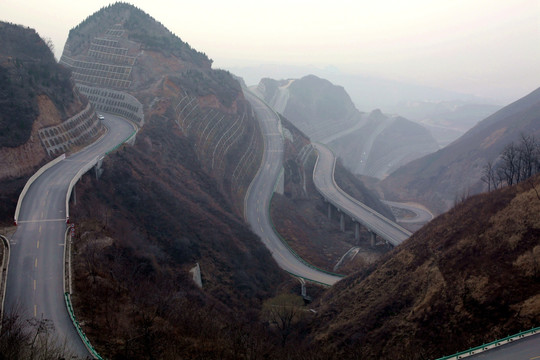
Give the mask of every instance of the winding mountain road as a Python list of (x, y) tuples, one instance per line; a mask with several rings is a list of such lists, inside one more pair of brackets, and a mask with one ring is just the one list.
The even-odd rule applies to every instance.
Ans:
[(401, 223), (426, 223), (432, 220), (435, 216), (428, 209), (419, 204), (413, 203), (396, 202), (392, 201), (384, 200), (380, 200), (384, 203), (391, 207), (392, 207), (409, 211), (415, 214), (415, 216), (408, 218), (398, 218), (397, 221)]
[(245, 217), (254, 232), (258, 235), (269, 250), (280, 267), (286, 271), (298, 277), (328, 285), (332, 285), (341, 279), (341, 277), (327, 273), (309, 266), (294, 255), (288, 247), (283, 243), (274, 230), (269, 213), (269, 207), (276, 182), (282, 168), (283, 154), (283, 139), (280, 126), (280, 119), (272, 109), (252, 93), (244, 90), (245, 96), (255, 110), (265, 142), (265, 146), (262, 163), (257, 174), (251, 184), (245, 199)]
[(29, 188), (21, 204), (17, 230), (11, 240), (11, 250), (5, 304), (6, 314), (16, 310), (24, 318), (35, 318), (39, 320), (45, 320), (54, 331), (54, 335), (61, 344), (66, 344), (78, 357), (87, 357), (89, 353), (77, 333), (66, 309), (64, 300), (63, 277), (63, 260), (66, 225), (66, 196), (70, 182), (82, 167), (100, 155), (105, 153), (124, 141), (135, 129), (127, 120), (108, 114), (103, 122), (109, 131), (99, 140), (77, 153), (68, 157), (45, 171)]

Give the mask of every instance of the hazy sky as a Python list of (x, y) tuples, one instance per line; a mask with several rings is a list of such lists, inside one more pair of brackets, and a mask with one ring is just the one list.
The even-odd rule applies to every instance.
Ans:
[[(517, 99), (540, 86), (540, 0), (353, 0), (311, 1), (289, 0), (257, 1), (232, 0), (224, 1), (135, 0), (130, 2), (148, 13), (197, 50), (205, 52), (214, 62), (214, 67), (228, 68), (269, 64), (312, 65), (320, 67), (334, 66), (344, 73), (364, 74), (428, 85), (508, 101)], [(0, 19), (35, 28), (42, 37), (51, 38), (55, 45), (58, 59), (70, 29), (111, 1), (45, 0), (0, 0)]]

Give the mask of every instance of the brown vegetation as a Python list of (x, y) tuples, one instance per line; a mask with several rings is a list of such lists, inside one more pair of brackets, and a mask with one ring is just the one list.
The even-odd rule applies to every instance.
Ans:
[[(540, 281), (537, 257), (540, 235), (540, 201), (531, 185), (524, 184), (472, 197), (434, 220), (416, 233), (402, 246), (393, 251), (375, 267), (359, 273), (336, 284), (323, 300), (320, 315), (312, 331), (318, 344), (351, 358), (355, 354), (364, 358), (391, 359), (426, 359), (453, 353), (538, 325), (540, 321)], [(535, 177), (533, 186), (540, 187), (540, 177)]]
[[(75, 295), (73, 301), (78, 317), (83, 320), (85, 330), (100, 351), (109, 357), (146, 358), (151, 354), (162, 354), (174, 358), (175, 354), (212, 353), (223, 350), (221, 343), (239, 328), (222, 329), (237, 317), (244, 320), (259, 309), (264, 299), (272, 295), (285, 276), (277, 267), (265, 247), (231, 209), (231, 204), (222, 194), (216, 181), (202, 169), (190, 142), (182, 137), (174, 122), (156, 115), (146, 123), (134, 147), (125, 147), (106, 159), (104, 173), (98, 182), (88, 175), (78, 189), (79, 202), (72, 212), (78, 234), (74, 246)], [(198, 289), (192, 281), (189, 271), (198, 262), (201, 266), (203, 290)]]

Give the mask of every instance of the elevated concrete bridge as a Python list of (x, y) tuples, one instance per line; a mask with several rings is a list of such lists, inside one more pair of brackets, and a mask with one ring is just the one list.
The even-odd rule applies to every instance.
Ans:
[(345, 231), (345, 216), (349, 217), (355, 225), (355, 238), (359, 239), (359, 225), (366, 227), (371, 232), (372, 247), (375, 243), (376, 236), (379, 236), (392, 246), (397, 246), (410, 237), (412, 233), (377, 212), (344, 192), (335, 182), (334, 175), (336, 157), (324, 144), (312, 144), (318, 153), (318, 158), (314, 168), (313, 177), (316, 188), (319, 192), (329, 204), (329, 216), (331, 215), (332, 207), (336, 208), (340, 215), (340, 226), (342, 231)]

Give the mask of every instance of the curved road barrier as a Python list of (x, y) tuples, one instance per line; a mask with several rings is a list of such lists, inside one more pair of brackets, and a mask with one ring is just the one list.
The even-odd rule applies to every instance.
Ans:
[(97, 357), (88, 347), (88, 340), (79, 334), (80, 326), (74, 316), (64, 276), (66, 267), (64, 254), (66, 225), (66, 215), (70, 209), (66, 207), (66, 196), (78, 178), (106, 153), (111, 151), (124, 141), (133, 138), (136, 128), (129, 122), (110, 115), (103, 123), (110, 127), (106, 135), (87, 147), (50, 167), (47, 171), (40, 171), (40, 176), (36, 176), (21, 202), (17, 230), (11, 239), (10, 248), (9, 273), (6, 292), (5, 306), (8, 311), (12, 308), (19, 307), (27, 316), (48, 319), (54, 326), (57, 336), (68, 344), (72, 351), (80, 357), (84, 358), (90, 354)]
[(513, 335), (508, 336), (504, 338), (479, 346), (451, 355), (439, 358), (436, 360), (454, 360), (461, 359), (482, 353), (489, 350), (494, 349), (499, 347), (536, 334), (540, 334), (540, 327), (536, 327), (529, 330), (523, 331)]
[(4, 248), (2, 261), (1, 265), (1, 269), (2, 273), (0, 279), (0, 328), (1, 330), (4, 311), (4, 302), (6, 291), (6, 285), (8, 272), (9, 262), (9, 243), (8, 239), (4, 236), (0, 234), (0, 239), (2, 243), (3, 248)]
[(19, 216), (20, 210), (22, 202), (29, 188), (38, 177), (51, 167), (55, 165), (66, 158), (65, 154), (60, 155), (60, 156), (46, 164), (42, 167), (33, 175), (30, 178), (25, 185), (20, 195), (19, 196), (14, 217), (14, 223), (16, 226)]
[(93, 358), (103, 360), (103, 359), (97, 352), (93, 347), (83, 331), (79, 323), (76, 319), (71, 302), (70, 295), (67, 291), (64, 295), (66, 306), (70, 317), (83, 343)]

